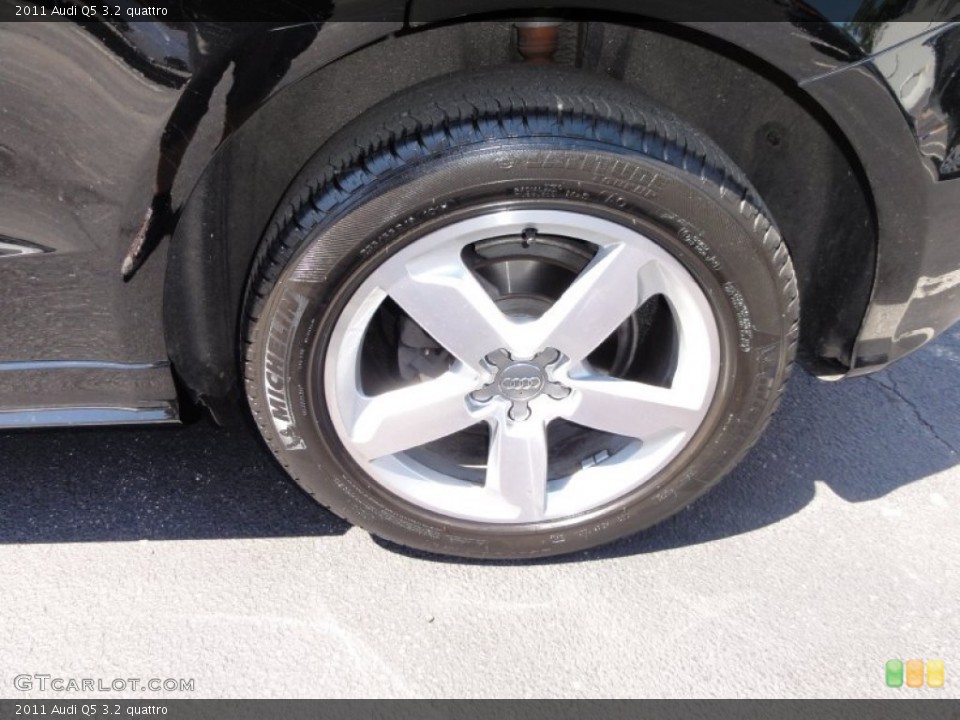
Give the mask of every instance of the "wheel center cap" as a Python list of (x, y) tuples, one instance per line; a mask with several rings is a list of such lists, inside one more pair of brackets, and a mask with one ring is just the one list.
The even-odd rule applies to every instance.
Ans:
[(531, 400), (540, 394), (544, 387), (545, 379), (543, 370), (535, 364), (526, 362), (516, 362), (503, 369), (499, 374), (497, 380), (497, 385), (500, 395), (512, 401), (527, 401)]
[(528, 403), (542, 394), (557, 400), (567, 397), (570, 393), (570, 388), (551, 380), (548, 374), (548, 368), (558, 363), (562, 357), (558, 350), (548, 348), (529, 360), (515, 361), (506, 350), (498, 350), (486, 357), (485, 361), (491, 369), (497, 370), (493, 381), (472, 393), (471, 397), (478, 402), (485, 403), (498, 396), (510, 401), (511, 405), (508, 413), (511, 419), (519, 421), (528, 419), (532, 414)]

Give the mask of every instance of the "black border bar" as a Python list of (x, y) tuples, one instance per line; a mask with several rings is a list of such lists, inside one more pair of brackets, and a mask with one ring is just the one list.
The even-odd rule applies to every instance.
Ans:
[(607, 0), (597, 3), (591, 0), (38, 0), (0, 0), (0, 22), (40, 21), (80, 21), (241, 22), (252, 21), (284, 23), (339, 21), (374, 21), (422, 23), (440, 21), (480, 13), (495, 16), (553, 15), (560, 17), (577, 12), (603, 8), (604, 12), (647, 17), (660, 21), (692, 22), (709, 21), (766, 21), (851, 23), (901, 21), (960, 21), (960, 0), (912, 0), (908, 2), (878, 2), (874, 0)]

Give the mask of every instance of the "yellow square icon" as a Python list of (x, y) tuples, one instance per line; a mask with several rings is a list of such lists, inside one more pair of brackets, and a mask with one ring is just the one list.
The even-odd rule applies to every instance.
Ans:
[(934, 659), (927, 662), (927, 686), (933, 688), (939, 688), (944, 686), (945, 678), (945, 666), (943, 661)]
[(906, 686), (913, 688), (918, 688), (923, 686), (924, 682), (924, 665), (922, 660), (912, 659), (906, 663)]

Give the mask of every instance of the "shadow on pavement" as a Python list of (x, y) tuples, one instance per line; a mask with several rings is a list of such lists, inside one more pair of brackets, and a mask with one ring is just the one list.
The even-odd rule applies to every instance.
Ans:
[(97, 429), (13, 432), (0, 435), (0, 543), (49, 543), (95, 541), (159, 540), (341, 535), (351, 526), (311, 501), (282, 471), (250, 428), (222, 429), (203, 421), (186, 428), (131, 429)]
[[(283, 473), (248, 429), (223, 430), (202, 422), (186, 429), (88, 430), (3, 433), (0, 439), (0, 543), (35, 543), (341, 535), (351, 526), (311, 502)], [(647, 531), (600, 549), (537, 562), (567, 562), (651, 552), (711, 541), (761, 528), (798, 512), (813, 498), (815, 482), (825, 483), (834, 494), (852, 503), (871, 500), (960, 463), (960, 329), (956, 329), (928, 347), (876, 377), (828, 385), (797, 371), (780, 409), (761, 441), (726, 479), (688, 509)], [(378, 540), (392, 551), (439, 562), (449, 559), (411, 551)]]

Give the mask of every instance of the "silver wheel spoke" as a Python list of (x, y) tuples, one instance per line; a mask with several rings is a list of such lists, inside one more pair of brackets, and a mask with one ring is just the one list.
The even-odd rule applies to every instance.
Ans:
[(572, 379), (570, 385), (576, 394), (574, 410), (566, 417), (570, 420), (584, 426), (632, 438), (649, 439), (667, 432), (683, 432), (691, 435), (702, 421), (703, 413), (700, 402), (695, 398), (685, 397), (680, 391), (641, 383), (600, 376), (585, 379)]
[(409, 386), (372, 397), (358, 396), (353, 424), (350, 430), (351, 438), (360, 452), (371, 460), (411, 449), (456, 432), (476, 423), (477, 419), (469, 413), (465, 396), (473, 388), (472, 379), (450, 372), (430, 381)]
[(386, 292), (438, 343), (468, 367), (478, 371), (480, 360), (494, 350), (508, 346), (513, 324), (500, 310), (460, 258), (458, 248), (443, 248), (410, 261), (406, 266), (406, 271)]
[(556, 347), (575, 363), (586, 357), (614, 332), (641, 304), (654, 295), (665, 292), (666, 280), (657, 262), (638, 249), (625, 245), (615, 245), (602, 250), (537, 324), (537, 340), (542, 346)]
[(543, 518), (546, 510), (547, 482), (547, 447), (545, 427), (542, 423), (533, 421), (517, 422), (506, 419), (501, 419), (492, 424), (485, 486), (485, 490), (517, 509), (516, 522), (533, 522)]

